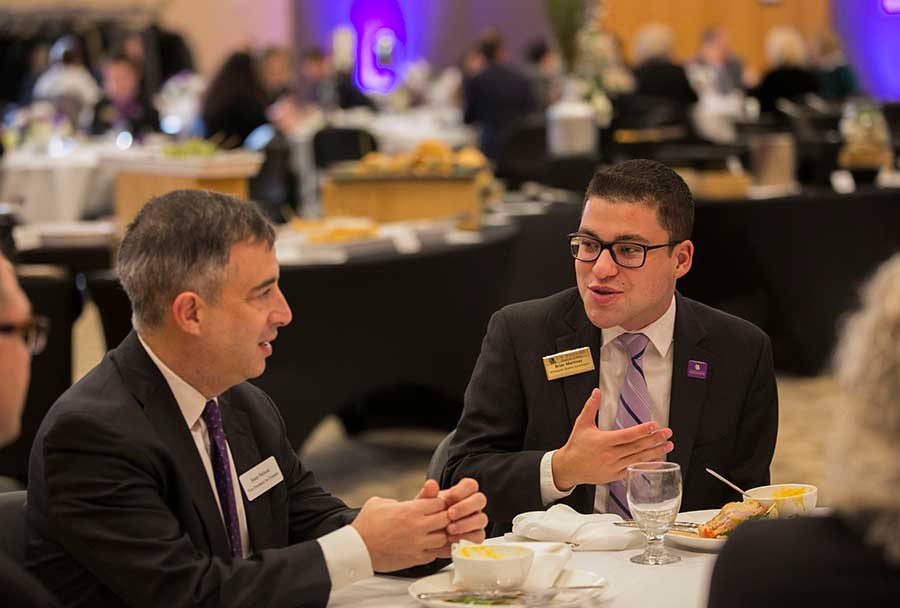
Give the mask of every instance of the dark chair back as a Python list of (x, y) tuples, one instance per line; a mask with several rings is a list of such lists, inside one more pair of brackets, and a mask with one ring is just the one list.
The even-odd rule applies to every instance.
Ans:
[(549, 156), (547, 148), (547, 132), (545, 122), (528, 119), (514, 125), (509, 128), (504, 135), (498, 151), (496, 162), (497, 166), (497, 176), (506, 180), (509, 188), (515, 188), (525, 181), (534, 181), (543, 182)]
[(426, 479), (435, 479), (440, 483), (442, 473), (448, 458), (448, 448), (455, 434), (455, 429), (443, 438), (436, 448), (429, 463), (427, 471)]
[(24, 507), (27, 495), (25, 490), (0, 493), (0, 550), (11, 559), (20, 564), (24, 563)]
[(325, 127), (316, 133), (313, 139), (314, 162), (318, 168), (326, 168), (338, 162), (344, 161), (359, 160), (368, 153), (377, 150), (377, 142), (372, 134), (362, 129), (352, 128)]
[[(44, 352), (32, 358), (31, 378), (22, 419), (21, 432), (16, 441), (0, 449), (0, 474), (17, 479), (23, 483), (27, 481), (28, 460), (35, 434), (46, 413), (60, 395), (72, 384), (72, 328), (81, 311), (82, 306), (81, 295), (71, 274), (61, 268), (50, 266), (18, 266), (17, 271), (22, 288), (30, 300), (35, 313), (48, 317), (51, 325), (49, 338)], [(0, 378), (0, 383), (7, 380)]]
[(86, 275), (88, 293), (91, 299), (98, 307), (101, 319), (107, 350), (114, 348), (125, 338), (132, 329), (131, 316), (132, 312), (130, 303), (114, 272), (110, 270), (91, 272)]
[(257, 175), (249, 179), (249, 197), (259, 205), (274, 222), (285, 222), (284, 206), (295, 211), (298, 205), (298, 181), (297, 176), (293, 168), (291, 146), (283, 135), (276, 133), (263, 148), (264, 160)]

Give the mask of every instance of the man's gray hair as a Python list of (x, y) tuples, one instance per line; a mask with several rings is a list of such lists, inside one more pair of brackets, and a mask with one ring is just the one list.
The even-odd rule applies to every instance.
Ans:
[(176, 190), (150, 200), (141, 210), (127, 229), (120, 246), (116, 266), (118, 277), (131, 302), (135, 326), (140, 329), (152, 329), (160, 324), (175, 297), (185, 291), (194, 291), (213, 304), (220, 294), (231, 247), (245, 241), (265, 243), (272, 248), (275, 236), (272, 224), (254, 203), (220, 193), (198, 190)]
[(835, 418), (827, 471), (827, 490), (830, 503), (841, 513), (867, 517), (866, 537), (869, 542), (883, 548), (887, 557), (900, 565), (900, 407), (900, 253), (883, 264), (862, 291), (862, 306), (846, 321), (835, 357), (837, 376), (844, 391), (840, 407)]

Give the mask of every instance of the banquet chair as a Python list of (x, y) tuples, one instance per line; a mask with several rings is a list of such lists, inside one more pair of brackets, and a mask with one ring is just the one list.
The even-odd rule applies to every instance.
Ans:
[(546, 167), (549, 156), (547, 148), (547, 132), (545, 122), (532, 119), (525, 119), (509, 128), (504, 135), (500, 145), (496, 160), (498, 177), (506, 180), (509, 189), (516, 188), (526, 181), (534, 181), (543, 182), (546, 172)]
[(426, 479), (435, 479), (440, 483), (442, 473), (448, 458), (448, 452), (449, 446), (455, 434), (455, 429), (444, 437), (435, 449), (428, 466), (427, 471)]
[(24, 508), (27, 494), (25, 490), (0, 493), (0, 550), (11, 559), (20, 564), (24, 562)]
[(86, 278), (88, 294), (99, 310), (107, 350), (114, 348), (128, 335), (132, 328), (130, 303), (114, 272), (110, 269), (88, 273)]
[(345, 161), (358, 160), (370, 152), (377, 151), (378, 147), (374, 136), (366, 130), (355, 128), (347, 128), (327, 127), (318, 131), (313, 138), (313, 150), (315, 166), (319, 168), (326, 168), (338, 162)]
[[(38, 428), (46, 413), (60, 395), (72, 384), (72, 328), (82, 309), (81, 293), (77, 289), (73, 275), (62, 268), (53, 266), (23, 265), (16, 268), (20, 284), (28, 297), (35, 313), (50, 318), (50, 333), (44, 352), (32, 358), (31, 381), (27, 393), (20, 434), (16, 441), (0, 449), (0, 475), (11, 477), (23, 483), (27, 481), (28, 461), (32, 443)], [(0, 383), (6, 381), (0, 377)]]

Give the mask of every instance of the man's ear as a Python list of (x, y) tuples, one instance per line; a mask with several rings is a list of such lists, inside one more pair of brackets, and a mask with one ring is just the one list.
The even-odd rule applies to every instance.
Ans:
[(676, 279), (680, 278), (686, 274), (691, 269), (694, 250), (693, 244), (690, 240), (686, 240), (676, 245), (674, 253), (675, 264), (674, 269), (674, 275)]
[(177, 326), (183, 331), (191, 335), (199, 335), (201, 322), (203, 320), (207, 307), (205, 300), (198, 293), (190, 291), (186, 291), (177, 295), (173, 301), (171, 307), (173, 318)]

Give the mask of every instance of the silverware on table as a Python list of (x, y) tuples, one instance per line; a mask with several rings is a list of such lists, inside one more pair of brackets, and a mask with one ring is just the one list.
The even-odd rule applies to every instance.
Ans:
[(606, 588), (606, 584), (598, 585), (555, 587), (536, 590), (514, 589), (498, 590), (431, 592), (417, 594), (416, 598), (420, 600), (449, 600), (470, 599), (474, 601), (489, 600), (519, 600), (526, 599), (530, 600), (547, 601), (554, 598), (557, 594), (573, 591), (596, 591)]
[[(693, 531), (697, 530), (700, 524), (692, 522), (680, 521), (675, 521), (670, 525), (670, 529), (684, 529)], [(640, 528), (639, 524), (633, 520), (625, 520), (627, 521), (613, 522), (616, 526), (632, 528)]]

